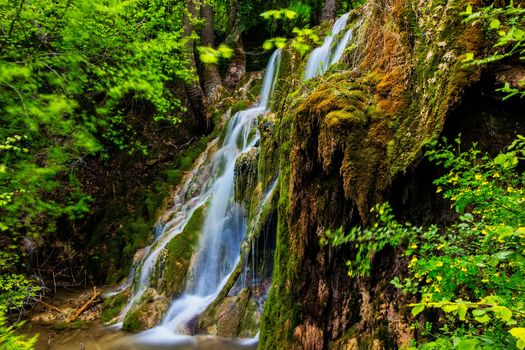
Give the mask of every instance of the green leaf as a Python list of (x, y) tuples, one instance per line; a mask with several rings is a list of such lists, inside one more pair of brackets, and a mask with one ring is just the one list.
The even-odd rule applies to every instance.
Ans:
[(501, 24), (499, 20), (497, 19), (493, 19), (490, 23), (489, 25), (490, 29), (497, 29), (499, 28)]
[(525, 328), (512, 328), (509, 332), (512, 336), (518, 339), (516, 345), (520, 350), (525, 348)]
[(451, 305), (447, 305), (443, 307), (443, 311), (446, 313), (456, 312), (458, 309), (459, 305), (457, 304), (453, 304)]
[(425, 309), (425, 305), (423, 304), (416, 304), (413, 308), (411, 312), (414, 317), (418, 315), (420, 313)]
[(266, 40), (263, 44), (263, 49), (267, 51), (271, 50), (274, 46), (273, 40), (271, 39)]
[(480, 342), (476, 339), (472, 338), (461, 338), (454, 348), (460, 350), (474, 350), (478, 349), (479, 343)]
[(504, 252), (499, 252), (495, 254), (494, 253), (494, 257), (500, 260), (505, 260), (512, 256), (515, 252), (513, 251), (502, 251)]
[(229, 59), (230, 58), (233, 56), (234, 50), (232, 49), (228, 46), (224, 44), (220, 44), (218, 48), (218, 50), (222, 57), (225, 58)]
[(460, 320), (465, 321), (466, 317), (466, 314), (468, 309), (467, 305), (463, 304), (459, 304), (458, 307), (458, 313)]
[(489, 322), (491, 320), (489, 316), (485, 314), (480, 316), (475, 316), (474, 318), (476, 321), (484, 324)]

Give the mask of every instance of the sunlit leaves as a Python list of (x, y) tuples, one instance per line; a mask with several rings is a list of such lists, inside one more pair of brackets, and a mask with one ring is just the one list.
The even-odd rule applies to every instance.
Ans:
[(217, 49), (210, 47), (202, 46), (198, 47), (199, 57), (202, 62), (206, 64), (215, 64), (219, 63), (220, 59), (228, 59), (232, 57), (233, 53), (233, 49), (222, 43)]
[(279, 49), (285, 47), (286, 43), (287, 43), (287, 39), (282, 37), (277, 37), (275, 38), (269, 39), (264, 42), (263, 45), (263, 49), (269, 51), (267, 50), (271, 50), (275, 48)]
[[(475, 12), (471, 4), (468, 4), (465, 11), (460, 14), (466, 17), (464, 21), (472, 24), (481, 23), (491, 32), (497, 37), (493, 47), (498, 49), (486, 57), (474, 58), (474, 54), (468, 53), (464, 63), (467, 65), (486, 65), (510, 57), (516, 57), (522, 60), (525, 60), (525, 9), (520, 6), (515, 6), (512, 1), (506, 7), (499, 7), (493, 4), (489, 6), (478, 8)], [(505, 93), (505, 100), (514, 96), (525, 97), (525, 82), (518, 82), (518, 86), (512, 86), (508, 83), (505, 83), (503, 88), (496, 90)]]
[(272, 10), (271, 10), (261, 13), (261, 17), (262, 17), (266, 20), (291, 20), (295, 19), (298, 15), (297, 12), (284, 8), (286, 9)]
[(523, 292), (525, 288), (525, 213), (522, 208), (525, 201), (525, 175), (522, 170), (522, 165), (525, 161), (525, 137), (520, 136), (503, 152), (494, 156), (486, 155), (474, 147), (463, 151), (459, 136), (454, 146), (445, 143), (439, 147), (436, 142), (426, 153), (430, 160), (444, 167), (445, 175), (434, 181), (438, 192), (448, 199), (459, 214), (458, 220), (442, 229), (417, 227), (397, 222), (386, 205), (376, 207), (371, 211), (378, 216), (370, 228), (352, 228), (347, 234), (339, 230), (327, 232), (321, 243), (336, 246), (347, 244), (352, 245), (353, 252), (347, 264), (351, 278), (369, 274), (374, 255), (386, 245), (404, 248), (409, 273), (405, 276), (396, 276), (390, 283), (404, 294), (417, 298), (418, 302), (409, 305), (412, 317), (417, 318), (423, 313), (432, 314), (431, 309), (438, 310), (439, 320), (425, 323), (424, 328), (418, 323), (413, 323), (419, 332), (417, 348), (424, 349), (458, 348), (471, 349), (504, 349), (516, 347), (525, 349), (525, 296)]
[(525, 348), (525, 328), (514, 328), (510, 330), (509, 333), (516, 338), (517, 338), (516, 347), (520, 350)]

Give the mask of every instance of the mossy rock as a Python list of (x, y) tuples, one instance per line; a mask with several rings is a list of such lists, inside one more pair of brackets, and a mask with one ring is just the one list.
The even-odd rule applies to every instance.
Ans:
[(156, 287), (159, 292), (171, 298), (176, 297), (184, 290), (186, 277), (192, 257), (198, 246), (200, 236), (204, 220), (204, 205), (194, 211), (192, 216), (181, 233), (175, 236), (166, 246), (161, 253), (161, 257), (156, 266), (154, 274), (157, 275), (151, 280), (156, 280)]
[(248, 151), (241, 154), (237, 157), (234, 169), (235, 179), (235, 200), (246, 205), (249, 205), (253, 192), (257, 184), (257, 180), (258, 148), (254, 147)]
[(154, 288), (149, 288), (144, 294), (140, 303), (132, 307), (125, 317), (123, 324), (123, 329), (134, 331), (140, 331), (151, 328), (159, 323), (169, 306), (171, 298), (170, 300), (163, 295), (159, 295)]
[(244, 288), (238, 295), (228, 296), (217, 303), (215, 303), (202, 314), (199, 320), (199, 328), (201, 332), (208, 334), (216, 335), (229, 338), (234, 338), (241, 337), (245, 338), (255, 336), (258, 331), (260, 318), (260, 314), (258, 311), (256, 302), (252, 298), (252, 293), (248, 288)]
[(103, 309), (102, 314), (102, 320), (105, 322), (109, 322), (119, 315), (119, 314), (125, 306), (128, 300), (129, 296), (129, 291), (124, 291), (120, 293), (112, 296), (105, 299), (102, 306)]

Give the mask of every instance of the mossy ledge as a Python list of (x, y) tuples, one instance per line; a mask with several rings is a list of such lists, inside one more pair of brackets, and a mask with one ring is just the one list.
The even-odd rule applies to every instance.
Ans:
[[(479, 27), (464, 24), (459, 12), (464, 11), (465, 2), (457, 0), (410, 1), (406, 0), (372, 0), (352, 15), (358, 25), (354, 42), (342, 62), (324, 76), (302, 83), (290, 76), (301, 66), (300, 59), (290, 48), (285, 49), (280, 80), (286, 83), (279, 89), (272, 119), (274, 142), (263, 141), (259, 155), (263, 163), (265, 156), (275, 154), (273, 149), (265, 149), (267, 144), (278, 148), (280, 181), (277, 228), (277, 238), (272, 287), (263, 315), (259, 349), (301, 348), (306, 349), (340, 349), (393, 348), (404, 346), (413, 336), (406, 317), (405, 299), (388, 283), (394, 276), (402, 272), (407, 263), (398, 251), (379, 251), (374, 259), (371, 278), (348, 278), (344, 261), (352, 256), (352, 246), (336, 249), (319, 246), (319, 241), (327, 229), (367, 224), (371, 206), (390, 197), (392, 180), (415, 165), (421, 159), (423, 147), (441, 134), (446, 119), (461, 100), (465, 88), (478, 81), (481, 73), (480, 68), (465, 68), (462, 61), (466, 52), (481, 52), (487, 44)], [(275, 157), (269, 156), (268, 164), (275, 163)]]

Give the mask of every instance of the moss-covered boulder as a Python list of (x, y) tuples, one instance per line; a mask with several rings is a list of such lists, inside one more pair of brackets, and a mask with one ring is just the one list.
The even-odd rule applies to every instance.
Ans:
[(158, 324), (164, 315), (173, 299), (182, 293), (184, 289), (188, 271), (192, 258), (198, 246), (200, 234), (203, 224), (205, 206), (201, 206), (195, 210), (182, 232), (175, 236), (171, 240), (162, 251), (154, 270), (151, 280), (152, 286), (144, 294), (139, 302), (133, 306), (126, 316), (124, 321), (123, 328), (134, 331), (142, 330), (150, 328)]
[(132, 307), (125, 317), (123, 324), (124, 329), (132, 331), (139, 331), (151, 328), (158, 324), (162, 318), (170, 303), (170, 299), (161, 294), (158, 294), (156, 290), (150, 287), (143, 295), (140, 302)]
[(258, 152), (258, 148), (254, 147), (249, 150), (241, 154), (237, 157), (234, 169), (235, 179), (235, 200), (248, 206), (249, 204), (254, 190), (257, 184), (257, 174)]
[(127, 303), (129, 296), (129, 289), (109, 297), (104, 300), (102, 308), (102, 319), (105, 323), (110, 322), (116, 318), (120, 313), (123, 309)]
[(200, 235), (204, 221), (204, 205), (194, 211), (192, 216), (181, 233), (175, 236), (166, 246), (163, 250), (154, 271), (153, 285), (159, 293), (165, 294), (168, 298), (173, 298), (179, 295), (184, 290), (186, 278), (192, 257), (198, 247)]
[[(403, 317), (402, 296), (388, 283), (404, 266), (403, 257), (394, 251), (378, 252), (370, 278), (348, 278), (344, 260), (352, 256), (352, 246), (335, 249), (320, 246), (319, 242), (326, 230), (367, 224), (371, 207), (387, 198), (395, 178), (421, 160), (423, 146), (440, 136), (446, 119), (461, 100), (464, 89), (479, 79), (480, 68), (465, 68), (462, 60), (467, 52), (480, 52), (485, 44), (480, 28), (464, 24), (459, 12), (464, 11), (465, 2), (458, 0), (407, 1), (403, 0), (370, 0), (359, 10), (361, 18), (352, 48), (342, 63), (323, 76), (302, 83), (289, 76), (286, 89), (279, 94), (272, 135), (274, 142), (263, 141), (260, 153), (261, 162), (267, 154), (274, 154), (274, 149), (265, 150), (266, 145), (278, 148), (280, 173), (276, 249), (272, 286), (263, 316), (259, 348), (264, 349), (289, 348), (326, 349), (333, 345), (343, 349), (357, 342), (347, 332), (358, 329), (360, 338), (367, 339), (366, 347), (396, 348), (405, 345), (411, 331)], [(301, 64), (291, 49), (286, 49), (282, 66), (291, 75)], [(267, 162), (274, 163), (276, 158), (272, 157)]]
[(242, 338), (253, 337), (258, 331), (259, 323), (261, 316), (257, 306), (256, 302), (253, 298), (252, 292), (248, 288), (244, 288), (238, 295), (226, 297), (206, 310), (199, 318), (199, 328), (200, 332), (224, 337), (233, 338), (241, 337)]

